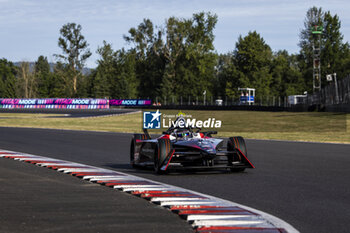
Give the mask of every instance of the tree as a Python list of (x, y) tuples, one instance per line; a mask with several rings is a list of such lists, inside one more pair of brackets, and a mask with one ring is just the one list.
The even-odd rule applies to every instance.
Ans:
[[(323, 27), (323, 23), (324, 13), (322, 9), (315, 6), (311, 7), (313, 8), (308, 9), (304, 23), (304, 27), (301, 31), (299, 37), (300, 37), (299, 46), (301, 50), (298, 59), (300, 68), (303, 72), (303, 77), (305, 81), (307, 89), (310, 93), (312, 91), (313, 83), (312, 85), (313, 79), (313, 45), (316, 41), (317, 37), (312, 34), (312, 30), (315, 25)], [(321, 61), (322, 63), (322, 58)]]
[(13, 63), (4, 59), (0, 59), (0, 98), (15, 98), (16, 96), (16, 80), (17, 70)]
[(61, 59), (68, 65), (72, 81), (73, 95), (77, 95), (77, 88), (78, 78), (81, 78), (82, 76), (81, 72), (87, 59), (91, 56), (91, 52), (88, 48), (88, 44), (84, 37), (81, 33), (82, 28), (81, 25), (73, 23), (64, 24), (60, 30), (61, 37), (60, 35), (58, 42), (58, 46), (63, 50), (63, 55), (54, 55)]
[(32, 98), (36, 97), (37, 87), (37, 85), (34, 71), (31, 71), (29, 62), (21, 62), (20, 65), (18, 75), (18, 83), (17, 81), (18, 87), (18, 92), (17, 96), (19, 97), (26, 98)]
[[(127, 54), (134, 57), (135, 61), (134, 68), (135, 76), (138, 81), (138, 92), (140, 96), (155, 98), (159, 93), (159, 91), (163, 74), (164, 67), (164, 63), (160, 49), (163, 43), (162, 40), (162, 33), (159, 29), (155, 34), (154, 31), (155, 31), (153, 23), (148, 19), (144, 19), (142, 23), (139, 24), (137, 28), (131, 28), (129, 31), (129, 35), (123, 37), (129, 43), (134, 43), (134, 48), (130, 49)], [(123, 62), (123, 58), (126, 54), (124, 50), (124, 52), (120, 53), (119, 62)], [(148, 90), (154, 90), (151, 92)]]
[(322, 43), (321, 60), (323, 67), (323, 76), (337, 72), (339, 77), (342, 78), (348, 74), (349, 70), (344, 70), (343, 66), (344, 62), (349, 56), (349, 52), (350, 52), (348, 43), (343, 43), (343, 36), (340, 31), (341, 23), (337, 15), (332, 16), (330, 11), (324, 13), (324, 32), (322, 36)]
[(216, 75), (217, 79), (215, 84), (216, 86), (215, 90), (216, 90), (215, 94), (221, 97), (225, 96), (234, 97), (237, 93), (237, 89), (240, 85), (239, 80), (237, 75), (238, 73), (235, 63), (233, 54), (232, 53), (228, 53), (226, 54), (222, 54), (218, 56), (218, 62), (216, 68), (217, 73)]
[(184, 40), (185, 50), (184, 58), (183, 56), (177, 77), (177, 83), (181, 83), (180, 81), (185, 83), (184, 87), (181, 92), (187, 95), (193, 94), (201, 97), (205, 90), (208, 96), (212, 95), (213, 91), (213, 83), (215, 79), (215, 67), (217, 63), (217, 56), (214, 50), (213, 42), (215, 37), (213, 31), (217, 22), (217, 16), (209, 13), (202, 12), (197, 14), (193, 14), (188, 31), (188, 37)]
[(35, 63), (35, 74), (38, 87), (37, 86), (38, 92), (38, 97), (42, 98), (46, 98), (49, 97), (51, 89), (50, 87), (52, 86), (52, 81), (50, 71), (50, 66), (48, 62), (47, 57), (41, 56), (39, 56), (37, 61)]
[(51, 97), (70, 98), (75, 95), (74, 94), (72, 86), (72, 78), (74, 74), (72, 70), (65, 64), (60, 62), (57, 62), (54, 67), (54, 71), (52, 77), (54, 85), (52, 87), (52, 91), (50, 94)]
[[(139, 84), (139, 80), (137, 80), (136, 75), (135, 69), (136, 61), (136, 54), (132, 51), (126, 51), (123, 49), (117, 51), (115, 55), (117, 67), (116, 65), (116, 73), (115, 82), (116, 86), (114, 94), (116, 96), (121, 96), (129, 98), (134, 98), (138, 97), (138, 92), (137, 92)], [(147, 93), (150, 93), (149, 89)], [(146, 97), (148, 96), (143, 96)]]
[(128, 42), (134, 44), (136, 52), (139, 56), (139, 58), (144, 59), (146, 58), (147, 54), (147, 53), (150, 49), (155, 39), (154, 31), (154, 27), (152, 21), (149, 19), (144, 19), (142, 23), (139, 24), (137, 28), (131, 28), (129, 31), (129, 36), (125, 35), (124, 34), (124, 39)]
[(123, 49), (117, 51), (113, 51), (112, 45), (104, 41), (103, 46), (98, 48), (97, 52), (99, 53), (101, 57), (98, 61), (98, 66), (95, 71), (92, 75), (92, 86), (91, 90), (93, 98), (94, 97), (127, 98), (136, 98), (138, 93), (137, 94), (138, 80), (136, 79), (135, 66), (135, 54), (133, 50), (127, 51)]
[[(129, 54), (135, 54), (135, 65), (136, 79), (139, 80), (139, 92), (141, 96), (150, 97), (162, 96), (164, 98), (194, 95), (201, 96), (205, 89), (209, 95), (213, 92), (213, 83), (215, 75), (216, 55), (213, 44), (214, 36), (213, 31), (217, 21), (217, 16), (207, 13), (203, 13), (194, 14), (191, 19), (181, 19), (172, 17), (167, 20), (164, 29), (158, 27), (156, 30), (151, 21), (146, 19), (136, 28), (130, 28), (128, 36), (124, 36), (126, 41), (134, 44), (134, 48), (131, 49)], [(153, 90), (150, 94), (149, 90)]]
[(101, 57), (98, 61), (98, 66), (95, 71), (95, 73), (91, 76), (93, 77), (92, 82), (92, 96), (94, 97), (101, 98), (108, 97), (112, 96), (113, 88), (114, 87), (113, 82), (113, 78), (116, 74), (115, 65), (115, 57), (114, 59), (115, 54), (112, 48), (111, 44), (109, 44), (105, 41), (103, 41), (103, 47), (98, 47), (97, 52)]
[(301, 31), (299, 37), (300, 37), (299, 46), (301, 49), (302, 54), (304, 59), (308, 62), (312, 61), (312, 47), (315, 39), (313, 34), (312, 33), (312, 29), (313, 29), (315, 25), (322, 26), (323, 26), (324, 22), (323, 17), (324, 19), (324, 13), (321, 8), (318, 8), (315, 6), (307, 10), (305, 21), (304, 19), (304, 27)]
[(174, 95), (176, 86), (175, 87), (176, 80), (177, 68), (180, 56), (184, 53), (184, 39), (188, 33), (188, 24), (189, 24), (188, 20), (181, 20), (175, 17), (171, 17), (167, 19), (165, 29), (166, 27), (166, 40), (164, 45), (162, 49), (162, 54), (163, 52), (165, 66), (164, 67), (164, 72), (160, 88), (160, 94), (164, 99), (164, 97)]
[(161, 90), (162, 96), (173, 96), (177, 97), (182, 96), (202, 96), (203, 91), (206, 91), (210, 96), (213, 92), (213, 82), (215, 82), (215, 66), (217, 62), (217, 56), (213, 47), (214, 36), (213, 31), (217, 21), (217, 16), (209, 13), (202, 12), (193, 15), (191, 19), (180, 19), (173, 17), (169, 18), (166, 22), (166, 40), (163, 49), (163, 55), (165, 60), (164, 73), (162, 79)]
[(325, 78), (326, 74), (337, 73), (339, 78), (346, 76), (350, 70), (345, 66), (346, 62), (349, 58), (349, 43), (343, 43), (343, 36), (340, 31), (341, 25), (340, 18), (336, 15), (332, 16), (330, 12), (325, 12), (321, 9), (314, 6), (307, 11), (303, 29), (300, 34), (300, 40), (299, 44), (300, 48), (299, 63), (299, 67), (303, 72), (303, 76), (307, 88), (310, 92), (312, 89), (313, 56), (313, 45), (318, 38), (312, 34), (312, 27), (316, 25), (324, 27), (321, 37), (321, 73), (322, 83), (326, 83)]
[(302, 78), (302, 74), (299, 69), (296, 55), (289, 55), (285, 49), (274, 54), (274, 57), (271, 65), (272, 81), (270, 87), (272, 96), (279, 96), (284, 97), (286, 96), (299, 94), (303, 93), (306, 89), (304, 81)]
[(268, 96), (270, 93), (270, 85), (272, 81), (272, 76), (270, 72), (270, 67), (272, 59), (272, 53), (271, 48), (267, 45), (262, 37), (255, 31), (253, 32), (249, 32), (247, 36), (244, 37), (240, 36), (236, 44), (236, 48), (234, 52), (235, 62), (237, 69), (238, 74), (237, 75), (241, 87), (250, 87), (256, 89), (256, 95), (261, 97), (264, 96)]

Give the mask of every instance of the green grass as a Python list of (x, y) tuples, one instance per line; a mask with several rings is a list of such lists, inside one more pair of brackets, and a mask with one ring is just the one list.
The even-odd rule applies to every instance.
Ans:
[[(306, 112), (297, 113), (291, 112), (266, 112), (244, 111), (183, 111), (184, 113), (192, 115), (198, 119), (205, 119), (212, 117), (223, 122), (222, 128), (219, 132), (218, 136), (242, 136), (246, 138), (307, 141), (324, 142), (350, 143), (350, 135), (349, 127), (350, 119), (349, 114)], [(56, 116), (60, 114), (53, 115), (49, 114), (12, 114), (0, 113), (0, 126), (15, 127), (49, 128), (58, 129), (83, 130), (117, 132), (128, 132), (130, 133), (141, 132), (141, 113), (137, 113), (125, 115), (94, 118), (44, 118), (48, 116)], [(160, 111), (164, 114), (175, 114), (180, 111)], [(158, 133), (161, 131), (152, 131), (151, 133)]]

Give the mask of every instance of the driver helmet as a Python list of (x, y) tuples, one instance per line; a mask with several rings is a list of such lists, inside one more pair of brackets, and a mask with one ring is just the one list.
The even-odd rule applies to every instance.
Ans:
[(189, 132), (179, 132), (178, 134), (177, 132), (177, 137), (180, 138), (185, 138), (189, 137), (190, 133), (189, 135)]

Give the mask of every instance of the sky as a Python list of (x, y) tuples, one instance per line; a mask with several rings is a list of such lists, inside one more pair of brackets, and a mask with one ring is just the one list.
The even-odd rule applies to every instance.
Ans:
[(129, 46), (123, 38), (131, 27), (137, 27), (145, 18), (149, 18), (156, 26), (164, 26), (166, 19), (173, 16), (180, 18), (190, 18), (194, 13), (203, 12), (210, 12), (218, 16), (218, 21), (214, 31), (215, 36), (214, 45), (217, 53), (225, 53), (233, 51), (239, 36), (245, 36), (250, 31), (257, 31), (274, 51), (285, 49), (290, 53), (297, 53), (299, 49), (298, 44), (300, 31), (303, 27), (307, 10), (312, 6), (321, 7), (326, 11), (330, 11), (332, 15), (337, 14), (342, 22), (341, 31), (344, 36), (344, 41), (350, 41), (350, 1), (342, 0), (321, 0), (317, 1), (299, 0), (292, 1), (288, 0), (150, 0), (146, 1), (126, 0), (4, 0), (0, 0), (0, 57), (14, 62), (21, 61), (36, 61), (40, 55), (46, 56), (50, 62), (56, 62), (54, 54), (61, 54), (62, 50), (58, 46), (59, 30), (66, 23), (73, 22), (82, 26), (82, 33), (89, 44), (89, 48), (93, 55), (86, 61), (86, 67), (96, 68), (99, 56), (96, 52), (97, 48), (103, 45), (104, 40), (112, 44), (114, 50)]

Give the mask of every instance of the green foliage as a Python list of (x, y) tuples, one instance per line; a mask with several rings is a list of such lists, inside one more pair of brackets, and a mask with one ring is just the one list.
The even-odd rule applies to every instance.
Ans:
[(16, 96), (16, 78), (17, 70), (13, 63), (3, 58), (4, 59), (0, 59), (0, 98), (15, 98)]
[(29, 62), (21, 62), (18, 70), (17, 81), (17, 96), (21, 98), (32, 98), (36, 97), (37, 90), (37, 86), (35, 74), (34, 73), (30, 68)]
[(137, 92), (138, 82), (136, 78), (135, 69), (135, 54), (130, 51), (126, 53), (123, 49), (118, 51), (114, 52), (111, 45), (104, 41), (103, 46), (98, 48), (97, 52), (99, 53), (101, 57), (98, 61), (98, 66), (91, 76), (92, 87), (91, 90), (91, 97), (102, 98), (108, 97), (111, 98), (137, 98)]
[[(337, 73), (339, 77), (344, 77), (349, 74), (350, 70), (346, 63), (350, 56), (349, 43), (343, 43), (343, 36), (340, 31), (341, 23), (337, 15), (332, 16), (332, 15), (329, 11), (325, 12), (321, 8), (311, 7), (307, 12), (304, 24), (304, 28), (301, 32), (299, 45), (301, 49), (299, 56), (299, 66), (306, 84), (306, 88), (311, 92), (312, 86), (313, 49), (313, 45), (318, 43), (318, 38), (321, 37), (321, 68), (322, 86), (328, 85), (325, 79), (327, 74)], [(312, 35), (312, 28), (315, 24), (323, 27), (323, 33), (320, 35)]]
[(52, 85), (53, 85), (50, 73), (50, 66), (48, 62), (47, 57), (41, 56), (39, 56), (37, 61), (35, 63), (35, 73), (37, 85), (38, 95), (38, 97), (43, 98), (50, 96), (50, 90)]
[(306, 17), (304, 21), (304, 29), (302, 29), (299, 36), (300, 36), (299, 46), (301, 49), (301, 55), (303, 56), (304, 62), (307, 62), (312, 64), (312, 46), (314, 42), (315, 38), (313, 34), (312, 35), (312, 30), (315, 25), (322, 26), (324, 25), (323, 19), (324, 17), (324, 13), (321, 8), (318, 8), (314, 6), (308, 10), (306, 14)]
[(103, 43), (103, 47), (99, 47), (97, 51), (100, 54), (101, 58), (98, 62), (98, 66), (97, 68), (91, 76), (92, 78), (92, 96), (96, 98), (100, 98), (107, 97), (111, 96), (111, 87), (109, 81), (112, 81), (115, 73), (114, 64), (114, 53), (110, 44), (107, 44), (105, 40)]
[(135, 78), (139, 80), (138, 93), (144, 97), (152, 97), (161, 96), (163, 99), (168, 98), (184, 96), (201, 96), (205, 89), (208, 94), (212, 93), (214, 88), (213, 84), (215, 77), (215, 68), (217, 56), (214, 52), (213, 42), (214, 38), (213, 30), (217, 21), (217, 16), (209, 13), (194, 14), (191, 19), (180, 19), (173, 17), (169, 18), (166, 22), (165, 29), (159, 29), (155, 30), (153, 24), (149, 19), (145, 19), (137, 28), (130, 28), (128, 36), (124, 36), (126, 41), (133, 44), (135, 46), (127, 53), (135, 55)]
[(62, 59), (71, 66), (72, 69), (77, 70), (82, 70), (82, 69), (87, 58), (91, 57), (91, 53), (88, 48), (88, 44), (84, 37), (81, 33), (82, 28), (81, 25), (73, 23), (64, 24), (60, 30), (61, 37), (60, 35), (58, 42), (58, 46), (63, 50), (63, 55), (56, 55), (57, 57)]
[(302, 74), (299, 69), (298, 66), (297, 56), (293, 55), (289, 55), (287, 51), (283, 50), (284, 51), (278, 51), (275, 55), (271, 67), (271, 71), (273, 79), (271, 85), (271, 94), (274, 96), (286, 96), (298, 94), (302, 94), (306, 89), (304, 81), (302, 78)]
[(236, 42), (235, 59), (236, 63), (240, 70), (245, 73), (254, 72), (258, 72), (261, 68), (269, 66), (272, 58), (272, 53), (271, 48), (267, 45), (262, 37), (255, 31), (253, 32), (249, 32), (247, 36), (243, 38), (240, 36), (237, 43)]
[(194, 14), (191, 20), (187, 23), (188, 27), (188, 35), (184, 40), (184, 56), (179, 57), (183, 59), (177, 62), (180, 63), (180, 68), (176, 78), (178, 84), (183, 84), (181, 92), (186, 96), (190, 95), (201, 96), (204, 91), (206, 91), (207, 95), (211, 95), (214, 89), (213, 84), (215, 77), (215, 66), (217, 62), (217, 56), (214, 52), (214, 45), (213, 47), (214, 36), (213, 31), (217, 22), (217, 16), (209, 13), (206, 14), (202, 12), (198, 14)]
[(271, 48), (267, 45), (262, 37), (255, 31), (253, 32), (249, 32), (247, 36), (245, 37), (240, 36), (236, 45), (236, 50), (234, 51), (235, 61), (234, 59), (238, 72), (239, 70), (239, 79), (240, 87), (248, 87), (256, 89), (256, 96), (266, 96), (270, 95), (270, 86), (272, 82), (272, 76), (270, 72), (270, 68), (272, 60), (272, 53)]
[(340, 31), (341, 24), (338, 16), (336, 15), (332, 16), (329, 11), (324, 14), (324, 32), (322, 36), (322, 45), (321, 60), (323, 67), (323, 76), (336, 72), (339, 77), (343, 77), (348, 74), (350, 70), (343, 67), (344, 60), (348, 59), (350, 54), (349, 45), (348, 43), (343, 43), (343, 36)]
[(312, 88), (313, 57), (312, 48), (318, 41), (318, 35), (311, 34), (315, 24), (323, 28), (321, 44), (321, 65), (322, 79), (327, 74), (336, 72), (339, 78), (344, 77), (350, 73), (350, 47), (348, 43), (344, 43), (341, 31), (341, 23), (339, 17), (316, 7), (312, 7), (306, 13), (304, 27), (300, 33), (300, 54), (289, 54), (285, 50), (274, 52), (259, 33), (255, 31), (248, 32), (245, 36), (240, 35), (231, 53), (223, 54), (217, 54), (214, 47), (214, 30), (218, 19), (215, 14), (202, 12), (194, 14), (189, 18), (183, 18), (171, 17), (166, 20), (164, 25), (157, 26), (149, 19), (145, 19), (138, 25), (130, 29), (123, 39), (131, 45), (128, 49), (113, 50), (112, 45), (104, 41), (102, 46), (98, 48), (96, 52), (100, 55), (97, 68), (87, 75), (82, 75), (82, 70), (86, 61), (91, 55), (87, 42), (81, 32), (82, 28), (79, 24), (69, 23), (62, 26), (57, 44), (62, 50), (62, 54), (55, 55), (59, 60), (51, 71), (46, 57), (40, 56), (35, 63), (34, 70), (29, 69), (29, 63), (22, 62), (20, 67), (16, 67), (5, 59), (0, 59), (0, 97), (75, 97), (114, 98), (149, 98), (168, 101), (173, 98), (178, 101), (182, 96), (184, 101), (197, 99), (202, 100), (204, 90), (208, 99), (212, 96), (233, 99), (239, 96), (238, 87), (250, 87), (256, 89), (256, 96), (264, 99), (269, 96), (282, 97), (290, 95), (301, 94), (305, 91), (311, 92)]
[[(61, 37), (60, 35), (58, 42), (58, 46), (63, 50), (63, 54), (56, 54), (55, 56), (60, 59), (66, 64), (68, 68), (67, 73), (65, 78), (70, 77), (72, 78), (72, 96), (77, 96), (78, 86), (77, 88), (78, 82), (83, 83), (81, 79), (82, 77), (81, 72), (84, 66), (86, 59), (90, 57), (91, 53), (88, 48), (88, 44), (84, 37), (81, 33), (82, 28), (81, 25), (73, 23), (64, 24), (60, 30)], [(79, 91), (80, 95), (84, 92), (81, 87)]]
[(142, 23), (136, 28), (131, 28), (129, 31), (130, 36), (124, 36), (124, 38), (127, 42), (132, 43), (130, 42), (134, 43), (136, 52), (140, 59), (144, 59), (146, 57), (151, 45), (153, 44), (155, 38), (154, 34), (154, 30), (153, 23), (148, 19), (144, 19)]
[(125, 52), (124, 50), (120, 50), (116, 52), (116, 61), (117, 65), (115, 83), (114, 95), (115, 97), (120, 96), (118, 97), (136, 98), (138, 93), (137, 90), (139, 84), (137, 78), (136, 79), (135, 66), (135, 53), (130, 52), (132, 53)]
[(76, 73), (70, 69), (67, 65), (60, 62), (57, 62), (54, 68), (54, 74), (52, 77), (55, 84), (53, 87), (51, 95), (52, 97), (56, 97), (67, 98), (75, 96), (75, 94), (73, 88), (72, 89), (73, 83), (73, 78)]

